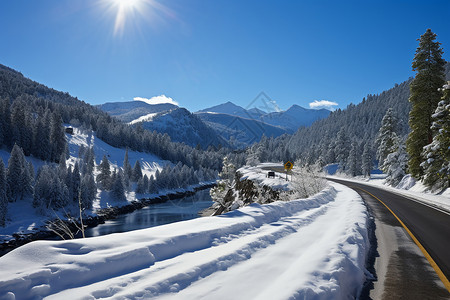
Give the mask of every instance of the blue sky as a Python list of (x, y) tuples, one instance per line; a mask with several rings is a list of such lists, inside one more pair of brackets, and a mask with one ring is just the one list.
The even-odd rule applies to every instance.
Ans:
[(450, 20), (448, 16), (450, 0), (436, 1), (316, 1), (208, 0), (130, 0), (134, 8), (122, 7), (120, 15), (120, 0), (15, 0), (0, 2), (0, 63), (21, 71), (25, 76), (59, 90), (65, 91), (91, 104), (131, 100), (136, 97), (148, 98), (165, 95), (192, 111), (230, 101), (245, 107), (261, 92), (264, 92), (284, 110), (293, 104), (309, 107), (310, 102), (324, 100), (338, 103), (338, 107), (345, 108), (350, 102), (358, 103), (369, 93), (378, 93), (412, 76), (411, 63), (417, 44), (416, 39), (429, 28), (436, 32), (445, 52), (444, 58), (450, 61)]

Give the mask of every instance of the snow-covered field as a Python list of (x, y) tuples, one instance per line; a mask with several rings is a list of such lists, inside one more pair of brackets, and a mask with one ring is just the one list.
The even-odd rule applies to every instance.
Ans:
[(415, 181), (410, 175), (405, 176), (398, 186), (399, 187), (393, 187), (385, 185), (385, 181), (383, 176), (373, 176), (369, 179), (363, 178), (348, 177), (340, 175), (341, 176), (326, 176), (332, 178), (341, 179), (349, 181), (360, 182), (369, 185), (375, 186), (403, 196), (409, 197), (411, 199), (415, 201), (419, 201), (425, 204), (430, 205), (443, 210), (450, 212), (450, 188), (445, 190), (444, 192), (438, 195), (432, 193), (428, 191), (426, 187), (420, 182)]
[(152, 297), (164, 299), (349, 299), (357, 297), (367, 274), (364, 267), (369, 244), (366, 225), (367, 215), (365, 206), (357, 193), (339, 184), (331, 183), (328, 188), (313, 197), (286, 202), (276, 202), (265, 205), (253, 204), (218, 217), (208, 217), (130, 232), (72, 241), (43, 241), (33, 242), (14, 250), (0, 258), (0, 299), (87, 299), (97, 298), (146, 299)]

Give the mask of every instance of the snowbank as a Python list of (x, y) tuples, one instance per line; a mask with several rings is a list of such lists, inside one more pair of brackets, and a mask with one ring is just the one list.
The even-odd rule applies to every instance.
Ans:
[(330, 188), (311, 198), (263, 205), (254, 204), (221, 216), (196, 219), (142, 230), (72, 241), (37, 241), (18, 248), (0, 258), (0, 299), (33, 299), (43, 297), (50, 299), (100, 298), (104, 297), (125, 298), (200, 299), (268, 299), (307, 298), (334, 299), (357, 298), (365, 278), (365, 259), (369, 248), (366, 225), (367, 215), (365, 207), (357, 193), (341, 185), (332, 183)]

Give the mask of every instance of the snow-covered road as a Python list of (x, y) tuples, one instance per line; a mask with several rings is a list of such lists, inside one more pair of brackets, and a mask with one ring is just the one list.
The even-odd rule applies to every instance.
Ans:
[(104, 298), (134, 299), (156, 297), (163, 299), (305, 299), (344, 299), (357, 297), (365, 280), (365, 261), (369, 245), (366, 226), (367, 218), (366, 208), (357, 193), (341, 185), (332, 183), (325, 191), (311, 198), (263, 205), (255, 204), (221, 216), (202, 218), (131, 232), (73, 241), (49, 241), (33, 242), (15, 250), (0, 258), (0, 298), (23, 299), (45, 297), (49, 299)]

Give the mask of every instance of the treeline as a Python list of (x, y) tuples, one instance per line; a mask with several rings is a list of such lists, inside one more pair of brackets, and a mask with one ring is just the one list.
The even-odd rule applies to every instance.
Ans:
[[(298, 161), (306, 165), (318, 164), (322, 166), (338, 163), (341, 171), (353, 176), (368, 175), (373, 168), (378, 166), (388, 174), (388, 183), (396, 185), (405, 174), (410, 173), (417, 179), (423, 179), (428, 188), (450, 186), (449, 147), (449, 124), (448, 85), (444, 85), (444, 79), (450, 80), (450, 63), (446, 63), (441, 57), (443, 52), (439, 43), (434, 41), (436, 35), (429, 31), (421, 37), (420, 45), (412, 67), (418, 72), (416, 76), (378, 95), (367, 95), (359, 105), (350, 104), (346, 109), (332, 112), (328, 118), (317, 121), (309, 127), (300, 128), (293, 136), (284, 135), (275, 139), (263, 137), (260, 142), (248, 148), (247, 164), (254, 164), (267, 161)], [(410, 142), (406, 143), (407, 138)]]
[[(43, 124), (49, 123), (42, 117), (49, 113), (50, 123), (59, 121), (61, 127), (62, 122), (94, 130), (99, 138), (111, 145), (118, 148), (128, 147), (132, 150), (152, 153), (163, 159), (176, 163), (180, 162), (197, 170), (201, 168), (209, 168), (215, 170), (221, 170), (222, 157), (230, 151), (230, 149), (210, 147), (207, 152), (199, 148), (193, 148), (185, 144), (172, 142), (168, 135), (146, 130), (139, 126), (130, 126), (110, 116), (99, 109), (65, 93), (54, 90), (24, 77), (21, 73), (4, 66), (0, 64), (0, 96), (3, 100), (4, 106), (9, 106), (13, 111), (15, 107), (22, 107), (26, 116), (29, 111), (35, 124), (39, 118)], [(28, 148), (33, 148), (29, 139), (24, 138), (20, 145), (27, 154), (35, 155), (34, 152), (28, 152)], [(11, 141), (6, 144), (2, 142), (0, 146), (5, 144), (10, 150), (15, 141)], [(51, 123), (49, 128), (42, 126), (34, 126), (38, 128), (45, 129), (51, 132)], [(58, 161), (60, 155), (55, 155), (50, 161)], [(31, 132), (29, 125), (25, 131), (24, 137)], [(1, 133), (8, 132), (4, 129), (0, 128)]]
[(30, 101), (29, 96), (24, 95), (16, 98), (12, 106), (8, 98), (0, 98), (0, 145), (5, 145), (10, 150), (15, 144), (22, 148), (26, 156), (32, 155), (45, 161), (58, 162), (62, 153), (67, 152), (65, 134), (61, 116), (56, 112), (49, 111), (50, 109), (38, 106), (33, 111), (27, 103)]
[(284, 135), (274, 139), (263, 137), (260, 142), (249, 148), (247, 160), (250, 164), (267, 161), (300, 161), (306, 165), (318, 164), (324, 166), (328, 164), (339, 163), (343, 171), (358, 175), (366, 173), (367, 169), (364, 163), (370, 159), (370, 169), (372, 169), (376, 155), (377, 146), (375, 142), (382, 120), (388, 108), (393, 107), (398, 121), (398, 134), (402, 136), (407, 134), (409, 129), (407, 122), (410, 105), (408, 101), (410, 79), (378, 95), (367, 95), (359, 105), (350, 104), (344, 111), (339, 109), (331, 113), (328, 118), (319, 120), (314, 123), (309, 127), (302, 127), (292, 136)]

